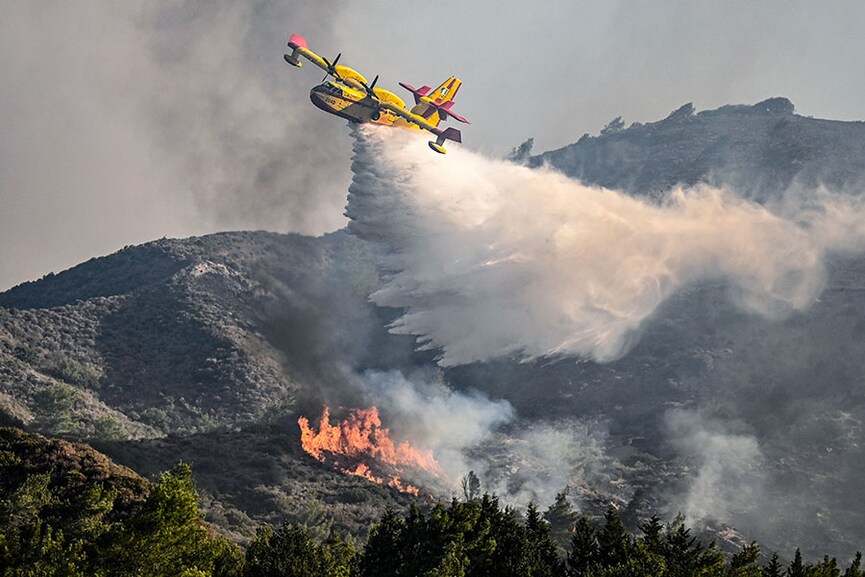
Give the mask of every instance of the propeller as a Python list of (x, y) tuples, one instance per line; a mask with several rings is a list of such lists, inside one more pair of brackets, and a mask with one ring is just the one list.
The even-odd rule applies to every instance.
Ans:
[(342, 79), (339, 75), (336, 70), (336, 65), (338, 61), (341, 56), (341, 53), (339, 53), (332, 63), (326, 58), (322, 56), (322, 60), (323, 60), (327, 66), (327, 72), (322, 82), (327, 79), (327, 75), (329, 74), (333, 76), (337, 79)]
[(375, 94), (373, 90), (377, 81), (380, 76), (376, 75), (372, 82), (368, 85), (364, 82), (361, 81), (361, 84), (369, 97), (375, 102), (375, 108), (372, 114), (372, 119), (377, 121), (380, 117), (381, 104), (378, 98)]
[(366, 83), (361, 83), (367, 94), (374, 97), (375, 95), (373, 91), (374, 88), (376, 83), (379, 78), (378, 74), (374, 79), (371, 84), (367, 85)]

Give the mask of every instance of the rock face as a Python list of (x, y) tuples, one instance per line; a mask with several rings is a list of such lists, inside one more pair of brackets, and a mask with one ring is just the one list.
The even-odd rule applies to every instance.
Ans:
[[(92, 440), (108, 453), (148, 474), (171, 467), (180, 457), (192, 461), (209, 502), (209, 517), (244, 535), (258, 521), (287, 517), (325, 529), (329, 523), (358, 531), (386, 505), (405, 506), (409, 499), (357, 478), (338, 476), (299, 450), (296, 416), (319, 414), (323, 402), (355, 408), (363, 400), (351, 385), (351, 374), (367, 369), (434, 370), (433, 353), (414, 353), (412, 339), (386, 333), (394, 312), (374, 308), (366, 299), (381, 283), (373, 250), (344, 231), (316, 238), (260, 233), (226, 233), (182, 240), (160, 240), (122, 250), (0, 294), (0, 423)], [(865, 260), (832, 260), (826, 290), (808, 311), (776, 322), (745, 315), (729, 303), (723, 284), (705, 284), (677, 294), (648, 325), (638, 346), (622, 360), (604, 365), (569, 359), (519, 364), (508, 359), (447, 369), (443, 376), (454, 388), (475, 389), (513, 404), (520, 419), (513, 427), (556, 429), (562, 423), (597, 423), (603, 445), (568, 471), (572, 499), (585, 509), (602, 511), (606, 499), (670, 517), (680, 510), (705, 514), (714, 535), (728, 532), (717, 520), (734, 525), (750, 538), (788, 555), (798, 545), (807, 555), (850, 555), (865, 539), (859, 486), (865, 471), (860, 449), (865, 443)], [(535, 166), (546, 164), (584, 181), (662, 200), (674, 186), (705, 182), (729, 187), (758, 202), (773, 203), (789, 190), (821, 184), (854, 193), (865, 180), (865, 124), (797, 117), (789, 100), (777, 97), (752, 106), (728, 106), (698, 113), (687, 104), (659, 122), (627, 127), (614, 122), (603, 134), (528, 159)], [(479, 450), (498, 457), (503, 469), (531, 468), (531, 455), (519, 458), (520, 437), (508, 430)]]

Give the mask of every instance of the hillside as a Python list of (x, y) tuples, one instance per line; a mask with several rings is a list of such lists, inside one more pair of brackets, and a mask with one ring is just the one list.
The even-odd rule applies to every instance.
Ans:
[[(164, 239), (125, 249), (0, 293), (0, 423), (83, 439), (143, 474), (156, 475), (182, 458), (192, 463), (206, 500), (208, 517), (240, 540), (259, 522), (308, 519), (358, 532), (385, 506), (406, 507), (412, 498), (326, 467), (300, 450), (297, 416), (317, 416), (323, 405), (352, 408), (388, 400), (385, 393), (358, 388), (357, 377), (372, 369), (434, 375), (453, 389), (511, 403), (515, 417), (464, 452), (485, 485), (520, 503), (535, 497), (544, 509), (567, 484), (573, 505), (599, 516), (610, 501), (646, 515), (656, 511), (670, 519), (679, 510), (706, 511), (705, 528), (732, 544), (752, 538), (783, 552), (801, 546), (806, 554), (847, 554), (865, 539), (858, 488), (865, 466), (858, 457), (865, 438), (865, 359), (865, 259), (835, 255), (829, 262), (825, 291), (808, 310), (776, 321), (748, 315), (731, 304), (723, 282), (703, 283), (676, 294), (643, 330), (639, 344), (623, 359), (603, 365), (564, 357), (522, 364), (509, 358), (440, 370), (434, 364), (434, 351), (415, 352), (413, 339), (386, 332), (397, 311), (375, 308), (367, 298), (383, 282), (376, 249), (344, 231), (315, 238), (259, 232), (224, 233), (182, 240)], [(734, 106), (696, 113), (688, 106), (653, 124), (608, 127), (605, 133), (529, 159), (590, 182), (660, 199), (675, 184), (722, 183), (765, 204), (816, 182), (851, 191), (865, 179), (865, 124), (811, 119), (795, 115), (789, 101), (776, 99), (753, 106)]]
[(350, 360), (360, 353), (352, 341), (380, 338), (371, 332), (383, 333), (374, 309), (364, 306), (365, 295), (377, 284), (377, 273), (362, 244), (341, 232), (318, 239), (263, 233), (227, 233), (186, 240), (160, 240), (89, 261), (68, 271), (18, 286), (0, 296), (0, 353), (2, 360), (3, 420), (33, 426), (47, 432), (95, 438), (136, 438), (236, 428), (263, 420), (294, 405), (298, 389), (312, 380), (330, 378), (321, 358)]
[(180, 463), (161, 475), (157, 483), (152, 484), (84, 444), (49, 438), (12, 428), (0, 428), (0, 568), (4, 575), (65, 575), (69, 576), (134, 574), (165, 575), (190, 574), (189, 569), (194, 568), (196, 574), (239, 576), (243, 560), (240, 548), (217, 534), (201, 520), (194, 480), (188, 465)]
[(787, 98), (774, 98), (752, 105), (729, 105), (713, 110), (696, 112), (692, 103), (685, 104), (662, 120), (645, 124), (635, 123), (626, 128), (620, 118), (613, 121), (596, 137), (585, 135), (576, 143), (531, 157), (528, 163), (533, 166), (548, 164), (570, 176), (589, 183), (661, 199), (676, 185), (688, 186), (703, 182), (719, 186), (730, 186), (746, 197), (762, 202), (778, 200), (792, 187), (811, 188), (822, 184), (834, 190), (861, 191), (865, 172), (865, 122), (846, 122), (802, 117), (794, 113), (794, 105)]
[[(364, 299), (379, 277), (364, 246), (343, 232), (317, 239), (266, 233), (228, 233), (186, 240), (160, 240), (89, 261), (68, 271), (16, 287), (0, 296), (0, 343), (3, 423), (89, 440), (151, 479), (183, 458), (192, 464), (200, 479), (207, 515), (237, 539), (247, 540), (262, 521), (303, 520), (363, 535), (384, 506), (405, 507), (409, 501), (398, 493), (337, 473), (302, 452), (294, 416), (311, 390), (315, 395), (308, 412), (321, 410), (320, 384), (332, 382), (334, 392), (345, 378), (338, 362), (379, 363), (361, 344), (388, 338), (377, 313)], [(397, 339), (410, 357), (411, 343)], [(254, 425), (257, 433), (239, 432)]]

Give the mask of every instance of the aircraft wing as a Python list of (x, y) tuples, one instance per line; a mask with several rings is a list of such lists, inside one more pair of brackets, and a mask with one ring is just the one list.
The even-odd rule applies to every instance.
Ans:
[(379, 104), (381, 108), (386, 108), (404, 119), (436, 135), (436, 140), (428, 142), (431, 149), (443, 155), (446, 151), (443, 146), (445, 140), (451, 140), (461, 144), (461, 132), (453, 127), (449, 127), (443, 130), (428, 122), (422, 117), (411, 112), (404, 108), (382, 100)]
[(331, 69), (323, 58), (313, 52), (309, 49), (305, 38), (298, 34), (292, 34), (288, 43), (288, 47), (292, 49), (292, 54), (283, 56), (286, 61), (294, 66), (299, 67), (302, 65), (297, 56), (302, 56), (329, 74), (333, 76)]
[(442, 132), (436, 126), (428, 122), (422, 117), (411, 112), (405, 108), (388, 102), (382, 101), (379, 107), (387, 109), (408, 121), (418, 126), (435, 134)]

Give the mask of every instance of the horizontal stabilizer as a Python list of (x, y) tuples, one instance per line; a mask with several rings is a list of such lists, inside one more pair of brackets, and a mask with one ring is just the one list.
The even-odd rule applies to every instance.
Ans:
[(400, 82), (399, 81), (399, 85), (411, 92), (414, 96), (415, 104), (419, 103), (421, 98), (427, 94), (428, 94), (431, 88), (428, 86), (423, 86), (418, 89), (406, 83)]
[(452, 117), (456, 120), (463, 123), (470, 124), (468, 120), (461, 116), (453, 112), (449, 108), (441, 107), (437, 107), (441, 115), (442, 120), (447, 120), (448, 116)]

